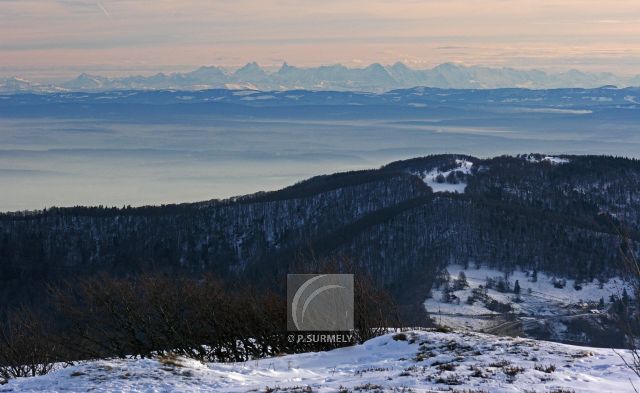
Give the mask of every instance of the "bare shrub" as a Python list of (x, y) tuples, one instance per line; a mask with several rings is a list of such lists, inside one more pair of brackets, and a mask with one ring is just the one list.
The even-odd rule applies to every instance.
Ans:
[(212, 277), (198, 279), (148, 275), (133, 279), (122, 279), (106, 276), (85, 279), (62, 288), (52, 288), (58, 309), (68, 322), (67, 330), (69, 335), (75, 338), (66, 341), (78, 358), (124, 357), (130, 355), (145, 357), (172, 354), (187, 356), (195, 359), (215, 361), (245, 361), (252, 358), (274, 355), (283, 350), (283, 338), (286, 307), (284, 300), (267, 291), (262, 291), (260, 296), (256, 296), (248, 286), (241, 291), (230, 291), (220, 282)]
[(29, 310), (23, 308), (16, 311), (10, 311), (4, 320), (0, 322), (0, 381), (13, 378), (43, 375), (47, 373), (54, 367), (56, 347), (52, 340), (46, 334), (46, 329), (41, 318)]
[(546, 366), (544, 365), (538, 365), (538, 364), (534, 366), (534, 368), (535, 370), (540, 371), (546, 373), (552, 373), (556, 371), (556, 366), (551, 364), (551, 365)]

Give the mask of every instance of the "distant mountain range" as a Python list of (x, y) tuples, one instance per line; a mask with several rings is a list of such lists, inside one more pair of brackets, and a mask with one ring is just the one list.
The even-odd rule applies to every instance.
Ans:
[(549, 73), (539, 70), (520, 70), (509, 68), (494, 68), (475, 66), (464, 66), (451, 63), (445, 63), (430, 69), (415, 70), (400, 62), (387, 66), (376, 63), (363, 68), (349, 68), (341, 64), (311, 68), (302, 68), (283, 64), (276, 72), (268, 72), (253, 61), (234, 71), (215, 66), (201, 67), (191, 72), (166, 74), (160, 73), (150, 76), (132, 76), (113, 78), (96, 75), (82, 74), (74, 79), (60, 83), (37, 83), (16, 77), (0, 80), (0, 93), (129, 90), (203, 90), (215, 88), (269, 90), (293, 90), (297, 89), (378, 92), (420, 86), (467, 89), (522, 88), (540, 89), (559, 88), (592, 88), (610, 85), (619, 87), (640, 86), (640, 75), (633, 77), (624, 77), (608, 73), (587, 73), (575, 70), (559, 73)]

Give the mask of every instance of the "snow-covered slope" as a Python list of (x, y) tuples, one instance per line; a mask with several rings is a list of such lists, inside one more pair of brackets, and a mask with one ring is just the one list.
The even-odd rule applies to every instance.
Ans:
[[(549, 327), (550, 338), (560, 340), (587, 341), (585, 337), (574, 337), (567, 333), (565, 325), (567, 321), (579, 318), (597, 317), (605, 313), (612, 297), (621, 298), (625, 290), (630, 294), (634, 293), (629, 284), (618, 278), (613, 278), (603, 282), (597, 281), (576, 283), (575, 280), (558, 278), (539, 272), (514, 271), (505, 280), (505, 272), (485, 267), (478, 268), (470, 267), (466, 269), (458, 265), (448, 266), (449, 283), (434, 290), (431, 297), (425, 301), (425, 307), (436, 323), (459, 329), (504, 333), (507, 327), (516, 328), (524, 334), (526, 330), (535, 328), (544, 323)], [(508, 306), (515, 319), (507, 324), (504, 317), (505, 310), (499, 309), (503, 305)], [(462, 273), (466, 279), (467, 286), (463, 287), (456, 283)], [(516, 281), (520, 289), (519, 294), (513, 293)], [(503, 281), (507, 288), (497, 288), (499, 281)], [(487, 287), (488, 279), (494, 283), (492, 287)]]
[(391, 334), (371, 340), (362, 345), (320, 353), (308, 353), (234, 364), (204, 364), (183, 358), (152, 360), (99, 360), (60, 369), (46, 376), (12, 380), (0, 388), (2, 392), (270, 392), (429, 392), (442, 391), (467, 392), (469, 388), (476, 392), (633, 392), (630, 381), (637, 379), (613, 350), (571, 346), (554, 343), (470, 333), (441, 333), (432, 331), (406, 333), (406, 340), (399, 340)]
[(457, 166), (444, 170), (436, 168), (428, 172), (417, 173), (432, 190), (435, 193), (441, 192), (464, 193), (467, 185), (466, 181), (466, 177), (471, 174), (471, 170), (473, 166), (472, 162), (466, 160), (456, 159), (454, 164)]

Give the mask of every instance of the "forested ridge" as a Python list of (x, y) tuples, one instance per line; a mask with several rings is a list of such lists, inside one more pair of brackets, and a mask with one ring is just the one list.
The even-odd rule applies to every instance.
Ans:
[[(449, 263), (490, 265), (507, 271), (524, 267), (587, 280), (611, 276), (619, 272), (621, 234), (640, 241), (640, 161), (606, 156), (560, 156), (551, 160), (539, 155), (482, 159), (459, 155), (437, 155), (392, 163), (377, 170), (349, 172), (316, 177), (278, 191), (261, 193), (229, 199), (177, 205), (114, 208), (94, 207), (53, 208), (41, 211), (7, 213), (0, 215), (0, 304), (5, 305), (43, 293), (39, 287), (57, 279), (106, 273), (131, 277), (148, 271), (192, 275), (210, 272), (225, 280), (245, 280), (268, 287), (294, 269), (298, 259), (348, 258), (401, 299), (427, 291), (439, 271)], [(447, 177), (444, 182), (467, 182), (465, 194), (434, 193), (418, 174), (431, 170), (453, 171), (460, 159), (473, 163), (471, 173)]]

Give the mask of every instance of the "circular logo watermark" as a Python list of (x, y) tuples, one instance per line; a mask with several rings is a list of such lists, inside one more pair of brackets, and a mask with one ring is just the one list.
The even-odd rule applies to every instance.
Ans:
[(353, 275), (349, 274), (289, 274), (287, 280), (288, 314), (287, 328), (291, 331), (347, 331), (353, 329), (354, 293)]

